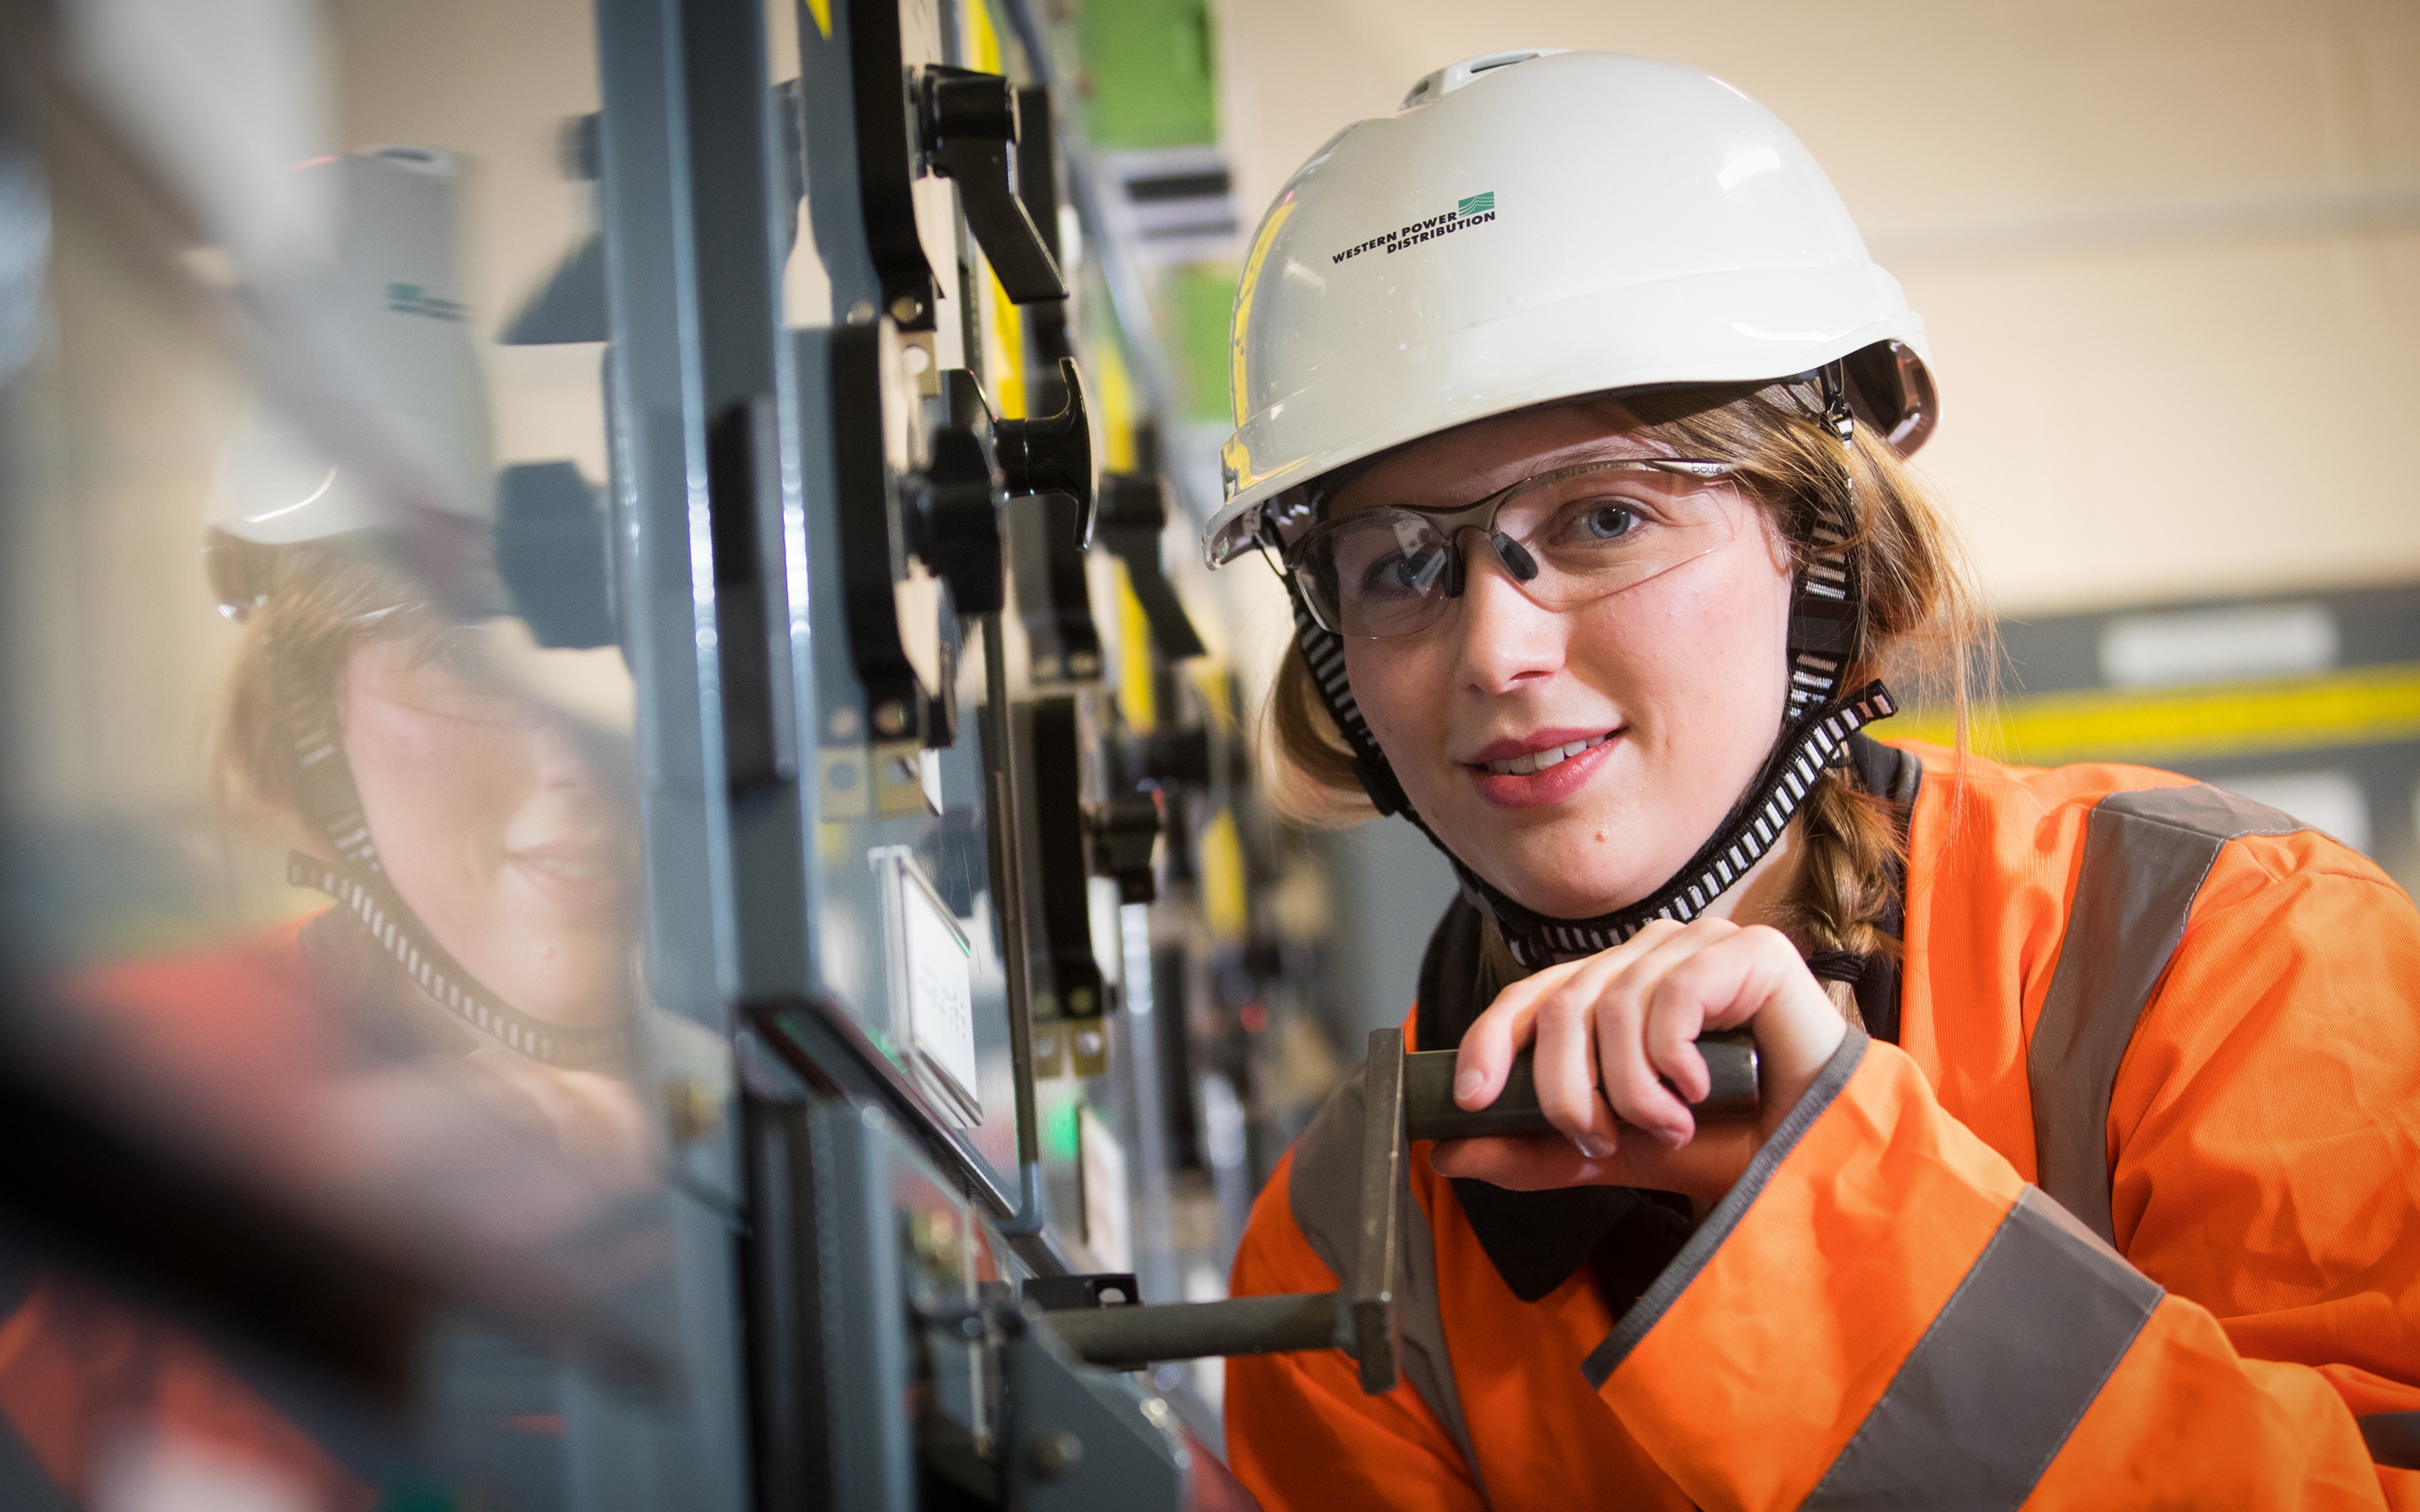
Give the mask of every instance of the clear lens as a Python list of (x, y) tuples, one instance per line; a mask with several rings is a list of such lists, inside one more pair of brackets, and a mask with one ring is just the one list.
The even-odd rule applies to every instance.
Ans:
[(1458, 539), (1475, 530), (1530, 599), (1550, 609), (1569, 609), (1632, 587), (1730, 544), (1750, 506), (1726, 478), (1728, 464), (1661, 459), (1591, 464), (1530, 478), (1480, 502), (1449, 512), (1381, 506), (1323, 524), (1305, 535), (1287, 555), (1315, 616), (1329, 629), (1359, 638), (1381, 639), (1413, 634), (1435, 623), (1462, 588), (1463, 563)]

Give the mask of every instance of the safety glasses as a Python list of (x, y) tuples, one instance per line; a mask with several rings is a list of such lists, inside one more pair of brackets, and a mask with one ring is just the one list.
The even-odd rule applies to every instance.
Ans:
[(1364, 640), (1415, 635), (1438, 622), (1464, 588), (1466, 573), (1461, 537), (1476, 532), (1527, 596), (1544, 608), (1563, 611), (1626, 590), (1730, 543), (1749, 507), (1732, 484), (1733, 463), (1683, 458), (1633, 458), (1579, 464), (1531, 476), (1470, 504), (1447, 508), (1381, 506), (1314, 524), (1282, 546), (1281, 563), (1322, 628)]

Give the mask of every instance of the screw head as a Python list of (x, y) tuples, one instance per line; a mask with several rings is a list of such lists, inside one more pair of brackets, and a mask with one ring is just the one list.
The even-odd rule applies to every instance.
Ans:
[(891, 313), (893, 319), (903, 324), (916, 319), (923, 314), (923, 306), (921, 301), (911, 296), (903, 295), (894, 300), (891, 306)]
[(874, 722), (877, 731), (886, 736), (897, 736), (906, 733), (909, 723), (907, 707), (898, 701), (890, 701), (877, 705), (874, 712)]
[(1070, 1478), (1080, 1470), (1085, 1453), (1082, 1441), (1070, 1430), (1057, 1429), (1038, 1433), (1029, 1440), (1026, 1450), (1027, 1464), (1036, 1478), (1054, 1483)]

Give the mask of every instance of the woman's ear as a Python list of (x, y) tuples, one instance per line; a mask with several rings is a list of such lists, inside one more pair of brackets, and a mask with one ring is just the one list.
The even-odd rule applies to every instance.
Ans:
[(1755, 514), (1766, 543), (1768, 557), (1779, 577), (1787, 582), (1794, 578), (1798, 564), (1798, 553), (1787, 536), (1776, 511), (1758, 505)]

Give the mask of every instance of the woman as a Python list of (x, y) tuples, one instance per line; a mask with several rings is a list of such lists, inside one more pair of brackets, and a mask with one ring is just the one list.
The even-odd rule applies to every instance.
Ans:
[[(2169, 774), (2110, 765), (2032, 771), (1855, 733), (1895, 707), (1881, 674), (1931, 665), (1959, 700), (1980, 625), (1941, 516), (1903, 461), (1935, 419), (1919, 325), (1801, 146), (1761, 108), (1696, 69), (1608, 54), (1476, 58), (1421, 81), (1400, 115), (1348, 130), (1295, 176), (1260, 230), (1238, 293), (1230, 499), (1208, 535), (1214, 562), (1260, 547), (1285, 573), (1299, 629), (1272, 702), (1277, 763), (1302, 807), (1404, 812), (1453, 858), (1464, 892), (1432, 939), (1409, 1033), (1420, 1048), (1458, 1046), (1457, 1101), (1485, 1106), (1527, 1047), (1556, 1136), (1444, 1144), (1411, 1163), (1401, 1386), (1366, 1397), (1341, 1354), (1239, 1359), (1228, 1379), (1229, 1447), (1266, 1507), (2420, 1504), (2420, 1246), (2411, 1242), (2420, 1119), (2420, 917), (2377, 868), (2285, 816)], [(1348, 1084), (1272, 1176), (1234, 1263), (1237, 1294), (1333, 1289), (1357, 1237), (1359, 1091)], [(1762, 1112), (1753, 1125), (1698, 1127), (1686, 1103), (1707, 1087), (1697, 1034), (1747, 1027), (1761, 1053)]]

